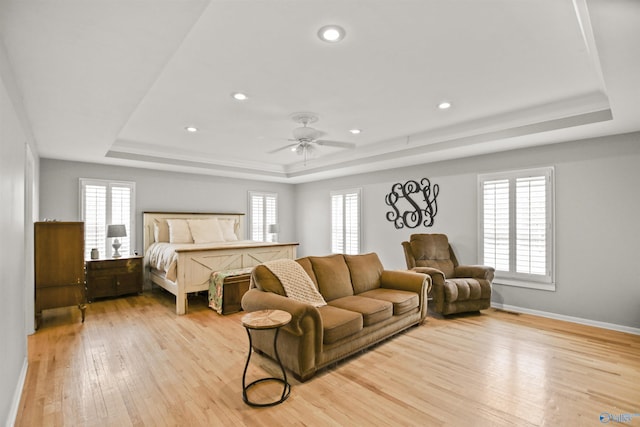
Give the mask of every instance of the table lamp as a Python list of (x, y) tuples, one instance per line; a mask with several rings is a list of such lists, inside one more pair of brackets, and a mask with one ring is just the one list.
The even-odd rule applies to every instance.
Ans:
[(118, 251), (121, 246), (121, 244), (118, 238), (121, 237), (126, 237), (126, 228), (124, 224), (120, 224), (116, 225), (108, 225), (107, 232), (107, 238), (115, 238), (112, 245), (114, 252), (112, 256), (114, 258), (118, 258), (122, 256)]
[(272, 234), (272, 242), (276, 242), (277, 240), (277, 235), (279, 232), (279, 228), (278, 224), (271, 224), (269, 225), (268, 226), (268, 233)]

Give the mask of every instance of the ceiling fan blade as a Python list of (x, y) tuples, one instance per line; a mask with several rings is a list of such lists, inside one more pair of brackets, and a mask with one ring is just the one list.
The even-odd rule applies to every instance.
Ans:
[(330, 146), (343, 148), (352, 149), (356, 147), (356, 143), (344, 142), (337, 141), (323, 140), (316, 140), (315, 143), (322, 146)]
[(268, 151), (267, 154), (273, 154), (281, 151), (288, 150), (298, 145), (297, 141), (296, 143), (292, 144), (289, 144), (285, 146), (278, 148), (274, 150)]

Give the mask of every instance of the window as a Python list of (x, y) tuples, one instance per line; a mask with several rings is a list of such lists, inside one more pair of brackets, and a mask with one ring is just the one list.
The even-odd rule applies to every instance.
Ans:
[(331, 234), (331, 249), (333, 253), (358, 254), (360, 250), (360, 209), (361, 189), (353, 189), (351, 190), (337, 191), (331, 192), (331, 217), (332, 221)]
[(101, 257), (111, 257), (113, 251), (111, 239), (106, 237), (108, 224), (125, 224), (127, 236), (119, 239), (121, 244), (119, 252), (124, 255), (131, 254), (135, 239), (134, 213), (135, 209), (135, 183), (102, 180), (86, 179), (80, 178), (81, 216), (85, 224), (85, 258), (89, 260), (91, 248), (98, 248)]
[(555, 291), (553, 250), (554, 246), (553, 168), (540, 169), (509, 172), (479, 176), (480, 212), (480, 225), (479, 249), (481, 264), (493, 266), (496, 270), (495, 283)]
[(258, 241), (275, 241), (276, 233), (270, 233), (269, 225), (274, 225), (276, 230), (278, 225), (277, 218), (277, 193), (271, 193), (257, 192), (249, 191), (250, 221), (250, 228), (249, 233), (251, 240)]

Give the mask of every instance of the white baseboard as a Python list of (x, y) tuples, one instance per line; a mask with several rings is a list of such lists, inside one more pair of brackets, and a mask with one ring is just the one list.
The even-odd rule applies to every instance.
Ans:
[(640, 328), (636, 328), (627, 326), (598, 321), (570, 316), (554, 313), (536, 310), (498, 303), (492, 302), (490, 307), (502, 310), (534, 315), (542, 317), (571, 322), (591, 326), (622, 332), (628, 333), (636, 335), (640, 335)]
[(6, 427), (13, 427), (17, 416), (21, 398), (26, 378), (27, 371), (28, 365), (28, 359), (25, 357), (16, 388), (13, 397), (11, 405), (6, 421)]

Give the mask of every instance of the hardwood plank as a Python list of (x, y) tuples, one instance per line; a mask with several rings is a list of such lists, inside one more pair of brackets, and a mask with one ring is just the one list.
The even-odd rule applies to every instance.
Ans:
[[(248, 348), (247, 335), (240, 322), (243, 312), (222, 316), (207, 308), (206, 296), (190, 297), (188, 315), (176, 316), (174, 296), (158, 289), (141, 295), (90, 303), (86, 323), (79, 323), (80, 312), (72, 307), (46, 311), (42, 328), (29, 338), (29, 368), (15, 426), (94, 426), (249, 425), (253, 426), (294, 425), (366, 425), (481, 426), (599, 425), (599, 413), (640, 413), (640, 336), (526, 315), (517, 315), (489, 309), (478, 315), (462, 315), (446, 319), (431, 317), (422, 324), (321, 372), (305, 384), (289, 377), (292, 387), (291, 397), (282, 404), (271, 408), (251, 408), (242, 402), (241, 379)], [(278, 373), (275, 362), (254, 354), (247, 376), (255, 378)], [(256, 398), (268, 398), (279, 391), (277, 386), (255, 388)]]

